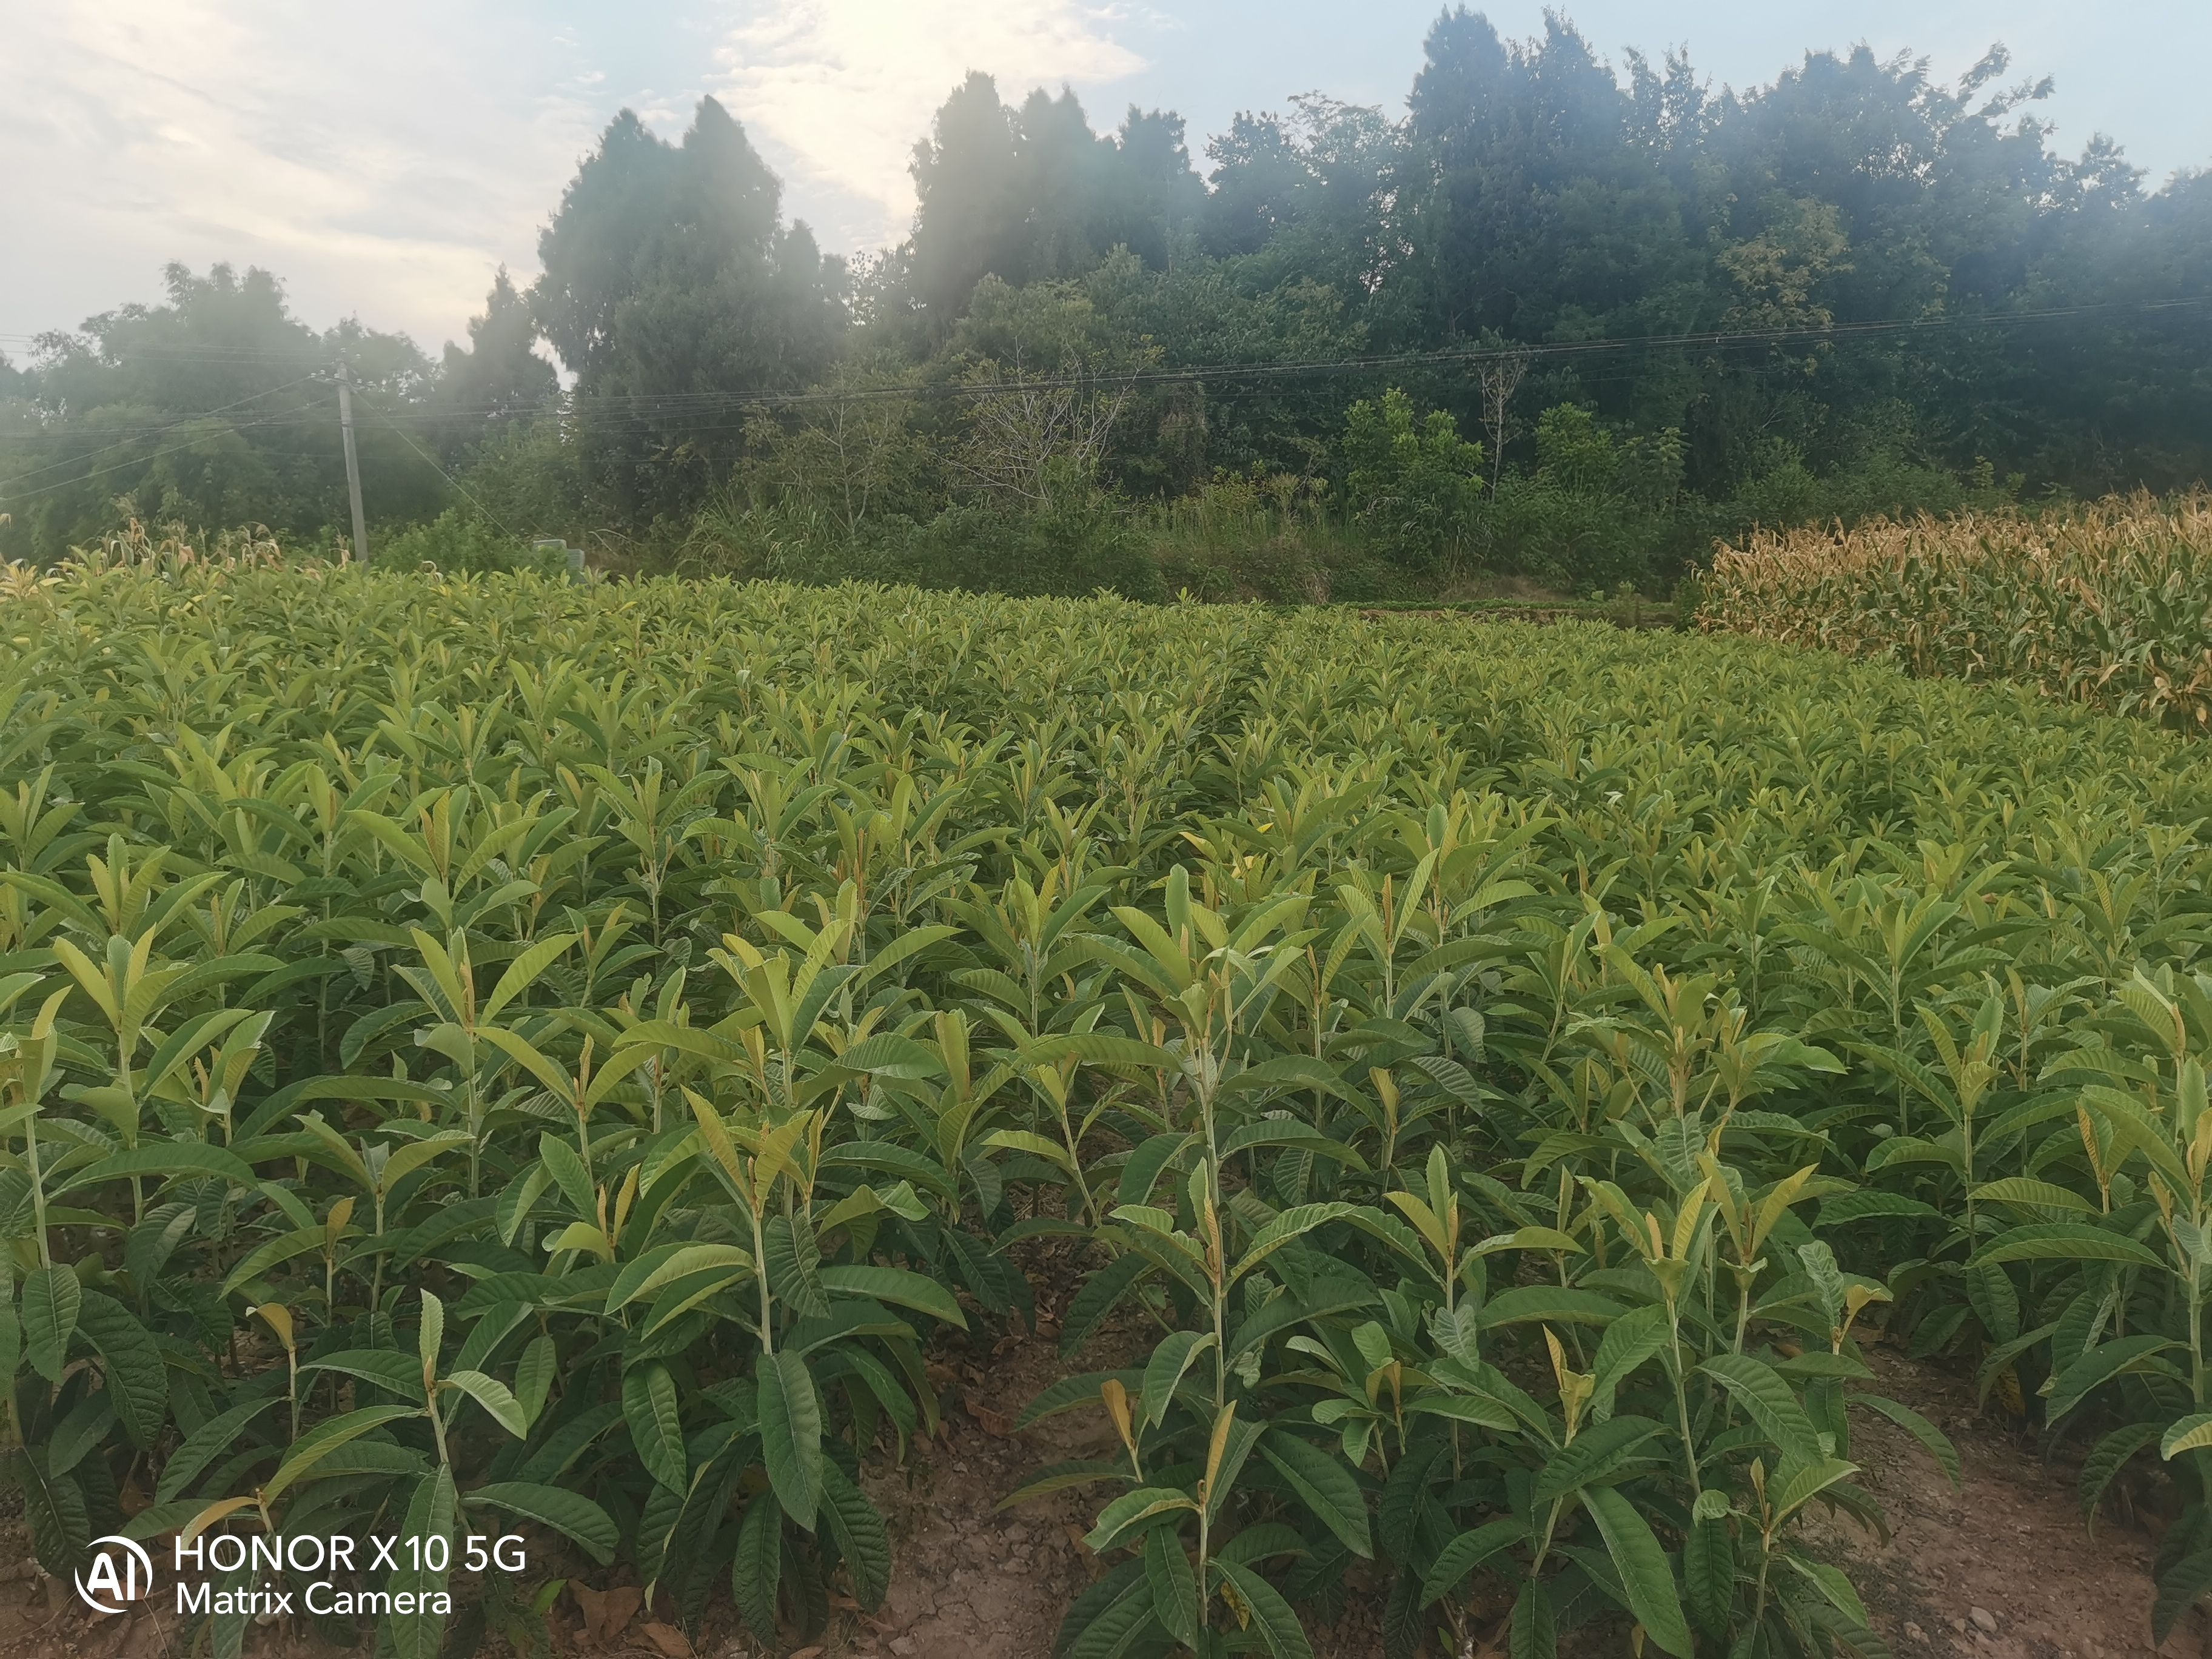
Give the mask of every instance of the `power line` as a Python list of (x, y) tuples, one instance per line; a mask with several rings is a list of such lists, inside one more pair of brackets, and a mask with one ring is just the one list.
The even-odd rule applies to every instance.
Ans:
[[(1641, 350), (1697, 349), (1722, 349), (2027, 325), (2116, 313), (2161, 312), (2212, 305), (2212, 295), (1969, 316), (1882, 319), (1761, 330), (1703, 330), (1681, 333), (1260, 362), (1218, 362), (1154, 368), (1060, 374), (988, 380), (948, 381), (927, 385), (797, 392), (737, 391), (576, 396), (568, 406), (580, 417), (717, 412), (737, 408), (998, 395), (1012, 392), (1129, 387), (1200, 380), (1261, 380), (1431, 367), (1468, 366), (1500, 361), (1589, 358)], [(422, 424), (471, 414), (490, 415), (512, 412), (501, 405), (457, 405), (406, 412), (400, 417)]]
[[(1703, 330), (1677, 333), (1255, 362), (1224, 362), (890, 386), (797, 391), (722, 391), (567, 397), (565, 413), (589, 423), (639, 430), (679, 417), (692, 432), (740, 430), (743, 423), (706, 425), (698, 417), (750, 410), (902, 400), (981, 398), (1041, 391), (1118, 389), (1200, 382), (1255, 382), (1244, 395), (1261, 395), (1261, 386), (1300, 377), (1468, 367), (1503, 361), (1617, 359), (1633, 352), (1684, 349), (1722, 350), (2033, 325), (2110, 315), (2162, 313), (2212, 306), (2212, 295), (2144, 301), (2118, 301), (2017, 312), (1879, 319), (1759, 330)], [(405, 434), (400, 423), (438, 426), (460, 418), (522, 412), (504, 405), (456, 405), (375, 413), (465, 496), (469, 492)], [(167, 431), (316, 377), (310, 374), (203, 414), (183, 417), (151, 432)], [(27, 499), (174, 451), (162, 449), (73, 480), (17, 495), (14, 499)], [(294, 410), (237, 428), (311, 424), (302, 410)], [(90, 458), (79, 457), (37, 468), (28, 477)], [(94, 455), (124, 447), (125, 439)]]
[[(1202, 378), (1262, 377), (1313, 373), (1339, 373), (1429, 364), (1466, 364), (1513, 358), (1562, 358), (1638, 350), (1796, 343), (1906, 333), (1929, 334), (2201, 307), (2212, 302), (2212, 295), (2154, 301), (2099, 302), (2036, 310), (1869, 319), (1759, 330), (1694, 330), (1664, 335), (1626, 336), (1319, 359), (1197, 364), (1169, 368), (1023, 378), (1014, 384), (1024, 389), (1048, 390), (1076, 386), (1133, 385)], [(620, 395), (591, 400), (595, 404), (680, 407), (696, 403), (777, 404), (989, 392), (1006, 388), (988, 383), (947, 383), (928, 388), (872, 388), (833, 392), (680, 392)], [(205, 354), (301, 362), (298, 353), (211, 347), (139, 348), (125, 356)], [(452, 414), (500, 412), (493, 406), (453, 407)], [(39, 337), (0, 335), (0, 339)]]
[[(65, 480), (28, 491), (0, 493), (0, 500), (15, 502), (36, 498), (60, 489), (73, 488), (96, 477), (137, 465), (163, 455), (177, 453), (193, 447), (198, 440), (161, 448), (88, 473), (80, 477)], [(283, 417), (270, 416), (264, 420), (233, 423), (229, 429), (234, 432), (245, 431), (264, 425), (275, 423)], [(318, 404), (327, 404), (331, 399), (322, 399)]]
[(410, 436), (392, 422), (382, 410), (362, 393), (362, 402), (445, 480), (510, 538), (519, 539), (514, 532), (477, 496), (442, 466), (434, 458), (416, 443)]
[[(183, 416), (161, 425), (143, 428), (97, 450), (52, 463), (16, 476), (11, 484), (61, 467), (74, 465), (125, 447), (142, 436), (155, 435), (221, 414), (316, 378), (311, 374), (249, 395), (209, 410)], [(271, 423), (282, 417), (271, 416)]]

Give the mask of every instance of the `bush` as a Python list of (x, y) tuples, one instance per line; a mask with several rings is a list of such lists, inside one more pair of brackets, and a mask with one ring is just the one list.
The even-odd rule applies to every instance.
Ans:
[(1379, 548), (1397, 562), (1416, 570), (1450, 569), (1461, 562), (1468, 547), (1468, 531), (1481, 491), (1482, 446), (1462, 440), (1451, 416), (1441, 410), (1419, 418), (1404, 392), (1393, 388), (1377, 403), (1362, 400), (1347, 410), (1342, 447), (1347, 499), (1355, 520), (1374, 537)]
[(1248, 474), (1221, 472), (1188, 495), (1156, 505), (1140, 520), (1141, 531), (1166, 590), (1213, 601), (1257, 599), (1279, 605), (1407, 597), (1413, 586), (1407, 570), (1379, 553), (1370, 537), (1330, 512), (1326, 483), (1316, 478), (1257, 471)]
[(1088, 494), (1055, 498), (1038, 510), (1019, 511), (982, 503), (952, 507), (911, 532), (907, 541), (912, 580), (925, 586), (952, 586), (1026, 596), (1078, 596), (1104, 589), (1137, 600), (1164, 598), (1159, 572), (1121, 511), (1106, 496)]
[(789, 504), (702, 517), (678, 564), (738, 577), (763, 576), (816, 585), (861, 580), (992, 592), (1029, 597), (1085, 595), (1103, 589), (1139, 600), (1165, 597), (1158, 568), (1121, 510), (1104, 495), (1072, 492), (1031, 511), (988, 502), (954, 507), (924, 522), (892, 515), (862, 520), (848, 533), (818, 511)]
[(414, 568), (426, 564), (447, 573), (534, 570), (544, 574), (558, 574), (566, 570), (566, 556), (557, 550), (538, 550), (529, 541), (507, 532), (472, 510), (451, 507), (429, 523), (409, 526), (372, 543), (372, 562), (403, 568)]

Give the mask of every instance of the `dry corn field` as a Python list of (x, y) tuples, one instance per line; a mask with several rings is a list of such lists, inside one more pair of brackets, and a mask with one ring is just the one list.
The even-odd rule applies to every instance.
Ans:
[(1889, 660), (1915, 674), (2016, 680), (2067, 700), (2197, 730), (2212, 729), (2212, 495), (2197, 494), (2167, 501), (2144, 496), (2109, 499), (2076, 513), (1870, 521), (1850, 531), (1809, 529), (1758, 535), (1715, 558), (1699, 617), (1703, 627)]

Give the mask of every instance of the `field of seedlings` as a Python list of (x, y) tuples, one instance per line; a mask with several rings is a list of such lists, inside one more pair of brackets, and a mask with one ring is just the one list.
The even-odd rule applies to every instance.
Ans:
[(1705, 627), (1890, 660), (1914, 674), (2014, 679), (2064, 699), (2202, 732), (2212, 730), (2212, 496), (2199, 493), (2167, 502), (2148, 496), (2110, 498), (2079, 511), (1870, 521), (1847, 531), (1810, 528), (1755, 534), (1743, 548), (1722, 550), (1703, 586)]
[[(936, 1425), (935, 1353), (1025, 1325), (1055, 1263), (1066, 1353), (1136, 1359), (1050, 1386), (1024, 1413), (1110, 1421), (1117, 1455), (1034, 1471), (1012, 1499), (1081, 1492), (1097, 1576), (1064, 1613), (1060, 1655), (1300, 1654), (1347, 1581), (1380, 1589), (1389, 1653), (1626, 1651), (1753, 1656), (1881, 1652), (1849, 1574), (1803, 1535), (1816, 1510), (1872, 1520), (1852, 1438), (1878, 1417), (1956, 1469), (1943, 1434), (1872, 1384), (1876, 1340), (1967, 1378), (2085, 1459), (2080, 1502), (2160, 1516), (2160, 1634), (2212, 1587), (2210, 976), (2212, 757), (2149, 722), (1745, 638), (901, 592), (94, 562), (0, 597), (0, 1213), (8, 1242), (6, 1469), (46, 1570), (68, 1575), (95, 1539), (320, 1534), (453, 1540), (326, 1582), (317, 1606), (384, 1608), (380, 1652), (536, 1651), (559, 1583), (639, 1585), (670, 1625), (740, 1620), (754, 1649), (789, 1651), (884, 1594), (891, 1540), (864, 1486)], [(188, 1621), (217, 1659), (264, 1641), (245, 1599)], [(527, 1573), (466, 1575), (467, 1539), (526, 1537)]]

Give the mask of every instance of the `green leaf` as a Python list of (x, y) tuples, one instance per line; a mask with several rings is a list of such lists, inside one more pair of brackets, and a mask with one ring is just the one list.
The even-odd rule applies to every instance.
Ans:
[(826, 1318), (831, 1311), (827, 1289), (822, 1277), (820, 1250), (809, 1218), (795, 1211), (790, 1214), (770, 1218), (763, 1229), (763, 1253), (774, 1296), (789, 1310), (807, 1318)]
[(358, 1409), (319, 1423), (295, 1440), (260, 1493), (264, 1506), (273, 1504), (277, 1497), (313, 1470), (317, 1462), (351, 1440), (386, 1425), (422, 1413), (418, 1407), (386, 1405)]
[(1440, 1553), (1422, 1583), (1420, 1606), (1425, 1607), (1455, 1591), (1467, 1577), (1498, 1553), (1527, 1538), (1527, 1527), (1517, 1520), (1500, 1519), (1459, 1534)]
[(1309, 1510), (1352, 1553), (1364, 1559), (1372, 1557), (1365, 1498), (1346, 1462), (1286, 1431), (1276, 1430), (1264, 1437), (1259, 1449)]
[(1509, 1642), (1510, 1659), (1555, 1659), (1557, 1646), (1555, 1614), (1549, 1591), (1543, 1581), (1534, 1577), (1525, 1580), (1512, 1610)]
[(155, 1493), (156, 1503), (165, 1503), (181, 1496), (187, 1486), (220, 1455), (235, 1451), (243, 1431), (255, 1419), (281, 1401), (281, 1396), (273, 1395), (230, 1408), (209, 1419), (185, 1438), (164, 1462)]
[(1415, 1414), (1433, 1415), (1497, 1430), (1511, 1430), (1518, 1420), (1509, 1407), (1490, 1395), (1477, 1392), (1448, 1394), (1439, 1390), (1427, 1390), (1407, 1405), (1407, 1411)]
[(1001, 1512), (1023, 1504), (1073, 1488), (1112, 1480), (1127, 1481), (1130, 1471), (1125, 1463), (1075, 1461), (1050, 1465), (994, 1506), (994, 1513)]
[(1197, 1358), (1214, 1345), (1212, 1334), (1182, 1330), (1171, 1333), (1158, 1344), (1146, 1368), (1141, 1392), (1140, 1428), (1148, 1429), (1164, 1421), (1182, 1378)]
[(1607, 1327), (1592, 1365), (1594, 1389), (1590, 1409), (1594, 1419), (1601, 1423), (1611, 1416), (1619, 1386), (1638, 1368), (1658, 1354), (1669, 1338), (1665, 1308), (1656, 1304), (1628, 1312)]
[(4, 1468), (23, 1499), (25, 1521), (35, 1558), (51, 1576), (60, 1577), (78, 1566), (92, 1534), (83, 1490), (72, 1476), (51, 1473), (40, 1448), (18, 1448), (0, 1455), (0, 1468)]
[(611, 1317), (635, 1301), (651, 1296), (668, 1285), (696, 1272), (716, 1268), (734, 1268), (750, 1272), (754, 1265), (749, 1252), (735, 1245), (718, 1243), (696, 1244), (674, 1243), (657, 1247), (624, 1265), (608, 1291), (603, 1313)]
[(1130, 1395), (1140, 1392), (1144, 1375), (1137, 1370), (1085, 1373), (1064, 1378), (1041, 1390), (1025, 1404), (1017, 1419), (1017, 1429), (1025, 1429), (1060, 1413), (1088, 1407), (1102, 1410), (1101, 1391), (1107, 1380), (1117, 1380)]
[(1963, 1491), (1961, 1468), (1956, 1449), (1948, 1437), (1927, 1419), (1895, 1401), (1873, 1395), (1850, 1395), (1850, 1404), (1867, 1407), (1909, 1431), (1934, 1456), (1956, 1491)]
[(2120, 1338), (2088, 1351), (2061, 1370), (2048, 1389), (2045, 1420), (2054, 1425), (2081, 1403), (2094, 1389), (2120, 1376), (2151, 1369), (2162, 1353), (2182, 1346), (2171, 1339), (2147, 1334)]
[(2071, 1191), (2045, 1181), (2023, 1176), (2014, 1176), (1983, 1183), (1973, 1189), (1972, 1197), (1978, 1202), (1997, 1201), (2031, 1209), (2053, 1209), (2089, 1214), (2095, 1213), (2096, 1206), (2089, 1200)]
[(823, 1503), (821, 1511), (851, 1577), (855, 1599), (864, 1612), (872, 1612), (880, 1605), (887, 1590), (892, 1565), (890, 1546), (883, 1521), (871, 1503), (834, 1460), (825, 1459), (822, 1466)]
[(527, 1437), (530, 1420), (517, 1399), (504, 1383), (478, 1370), (464, 1369), (453, 1371), (444, 1381), (445, 1386), (464, 1393), (477, 1402), (502, 1427), (518, 1438)]
[(1530, 1322), (1609, 1324), (1628, 1311), (1619, 1303), (1594, 1292), (1563, 1287), (1540, 1285), (1517, 1287), (1492, 1297), (1481, 1309), (1480, 1323), (1485, 1330), (1514, 1323)]
[(1736, 1569), (1733, 1536), (1726, 1516), (1697, 1516), (1692, 1519), (1684, 1540), (1683, 1571), (1688, 1610), (1701, 1630), (1717, 1640), (1727, 1635), (1734, 1601)]
[(59, 1385), (67, 1360), (68, 1349), (80, 1316), (82, 1286), (73, 1269), (57, 1265), (33, 1272), (24, 1281), (21, 1303), (25, 1354), (34, 1370), (50, 1382)]
[(1361, 1206), (1339, 1201), (1297, 1206), (1281, 1212), (1256, 1232), (1231, 1275), (1232, 1281), (1242, 1278), (1269, 1256), (1305, 1234), (1329, 1223), (1358, 1215)]
[(865, 1297), (912, 1309), (965, 1330), (966, 1320), (952, 1295), (942, 1285), (920, 1273), (903, 1269), (868, 1265), (826, 1266), (819, 1269), (820, 1284), (832, 1296)]
[(1153, 1267), (1146, 1256), (1126, 1252), (1091, 1274), (1068, 1303), (1059, 1348), (1063, 1358), (1072, 1358), (1120, 1302)]
[(1387, 1558), (1400, 1563), (1409, 1563), (1421, 1549), (1417, 1537), (1423, 1513), (1431, 1507), (1431, 1488), (1438, 1470), (1453, 1450), (1449, 1438), (1431, 1436), (1413, 1439), (1386, 1476), (1374, 1509), (1374, 1536)]
[(1655, 1644), (1680, 1659), (1691, 1659), (1692, 1645), (1668, 1560), (1649, 1525), (1626, 1495), (1615, 1488), (1584, 1488), (1582, 1500), (1595, 1522), (1621, 1579), (1632, 1611)]
[(222, 1281), (223, 1294), (230, 1295), (270, 1270), (300, 1256), (325, 1249), (328, 1242), (328, 1231), (320, 1224), (266, 1240), (239, 1261)]
[(785, 1512), (805, 1530), (812, 1531), (822, 1492), (823, 1418), (811, 1375), (799, 1355), (787, 1352), (760, 1356), (757, 1367), (757, 1395), (764, 1460), (771, 1485)]
[(418, 1327), (418, 1354), (422, 1363), (422, 1376), (425, 1384), (437, 1373), (442, 1346), (445, 1319), (443, 1300), (425, 1288), (420, 1291), (420, 1322)]
[(190, 1141), (165, 1141), (107, 1155), (73, 1174), (50, 1193), (55, 1199), (80, 1188), (137, 1177), (216, 1176), (240, 1186), (252, 1187), (255, 1178), (252, 1168), (234, 1153), (221, 1147)]
[(1171, 1637), (1186, 1646), (1196, 1647), (1200, 1613), (1197, 1577), (1181, 1541), (1172, 1528), (1157, 1528), (1145, 1534), (1143, 1553), (1146, 1577), (1150, 1585), (1153, 1613)]
[[(396, 1659), (441, 1659), (445, 1615), (430, 1610), (446, 1584), (454, 1553), (450, 1546), (459, 1505), (451, 1472), (441, 1468), (420, 1481), (406, 1513), (403, 1536), (426, 1547), (434, 1538), (447, 1540), (444, 1552), (401, 1550), (399, 1566), (391, 1574), (387, 1585), (396, 1595), (411, 1592), (416, 1601), (414, 1611), (386, 1614), (386, 1626)], [(435, 1558), (446, 1560), (447, 1567), (434, 1571), (428, 1563)]]
[(615, 1522), (599, 1505), (579, 1493), (553, 1486), (523, 1481), (498, 1481), (482, 1486), (466, 1494), (465, 1501), (471, 1506), (489, 1506), (548, 1526), (570, 1538), (602, 1565), (611, 1563), (621, 1540)]
[(550, 1133), (541, 1133), (538, 1145), (539, 1158), (577, 1217), (595, 1222), (597, 1215), (597, 1194), (581, 1158), (564, 1139)]
[(1111, 1575), (1092, 1589), (1108, 1591), (1095, 1605), (1080, 1597), (1071, 1607), (1064, 1631), (1070, 1632), (1059, 1659), (1123, 1659), (1147, 1633), (1158, 1629), (1152, 1606), (1151, 1584), (1140, 1558), (1127, 1563), (1131, 1573), (1121, 1579)]
[(1225, 1580), (1250, 1612), (1253, 1627), (1257, 1630), (1272, 1659), (1312, 1659), (1311, 1648), (1299, 1623), (1278, 1590), (1249, 1568), (1232, 1561), (1218, 1559), (1209, 1563), (1209, 1571)]
[(654, 1360), (629, 1369), (623, 1379), (623, 1411), (641, 1465), (658, 1484), (680, 1493), (688, 1487), (690, 1470), (675, 1384), (665, 1364)]
[(2155, 1420), (2126, 1425), (2103, 1437), (2085, 1459), (2076, 1487), (2084, 1522), (2092, 1522), (2104, 1492), (2124, 1465), (2142, 1449), (2160, 1438), (2160, 1425)]
[(772, 1647), (780, 1643), (775, 1615), (781, 1569), (783, 1511), (775, 1492), (761, 1492), (747, 1505), (738, 1528), (736, 1553), (732, 1569), (732, 1597), (745, 1625), (757, 1638)]
[(365, 1379), (404, 1399), (419, 1402), (422, 1396), (422, 1376), (419, 1359), (392, 1349), (346, 1350), (302, 1364), (300, 1368), (302, 1374), (328, 1370)]
[(2212, 1413), (2197, 1413), (2178, 1420), (2166, 1430), (2160, 1443), (2160, 1459), (2169, 1460), (2180, 1454), (2212, 1445)]
[(1645, 1443), (1662, 1431), (1662, 1425), (1648, 1419), (1633, 1415), (1619, 1417), (1587, 1427), (1567, 1446), (1551, 1455), (1538, 1474), (1530, 1501), (1540, 1508), (1585, 1486), (1600, 1485), (1632, 1462)]
[(1723, 1385), (1784, 1456), (1791, 1461), (1809, 1462), (1821, 1455), (1817, 1433), (1789, 1383), (1764, 1362), (1747, 1354), (1720, 1354), (1707, 1362), (1700, 1368)]
[(1196, 1512), (1196, 1500), (1181, 1489), (1164, 1487), (1142, 1487), (1112, 1500), (1101, 1513), (1084, 1543), (1097, 1554), (1124, 1542), (1133, 1531), (1160, 1516), (1173, 1512)]
[(167, 1415), (167, 1374), (161, 1353), (152, 1335), (122, 1304), (100, 1291), (84, 1291), (78, 1316), (78, 1332), (99, 1353), (109, 1394), (113, 1397), (118, 1416), (134, 1447), (149, 1448), (163, 1429)]
[(535, 1423), (548, 1397), (557, 1367), (557, 1349), (550, 1334), (540, 1334), (525, 1349), (517, 1364), (514, 1393), (526, 1424)]
[(1790, 1478), (1778, 1485), (1770, 1482), (1770, 1498), (1778, 1519), (1787, 1519), (1820, 1493), (1859, 1471), (1857, 1466), (1840, 1459), (1823, 1458), (1807, 1464), (1784, 1466)]
[(2185, 1557), (2159, 1577), (2152, 1613), (2153, 1641), (2161, 1646), (2181, 1620), (2206, 1595), (2212, 1594), (2212, 1551), (2203, 1551)]
[(533, 944), (512, 958), (491, 994), (476, 1015), (479, 1025), (490, 1024), (509, 1003), (524, 992), (576, 940), (574, 933), (557, 933)]
[[(1838, 1567), (1793, 1553), (1784, 1553), (1780, 1557), (1782, 1563), (1810, 1582), (1835, 1611), (1841, 1613), (1863, 1638), (1871, 1635), (1865, 1631), (1867, 1611), (1846, 1574)], [(1847, 1650), (1862, 1654), (1870, 1651), (1863, 1641)]]
[(2167, 1265), (2158, 1255), (2142, 1243), (2103, 1227), (2079, 1223), (2052, 1223), (2022, 1226), (2010, 1230), (1975, 1254), (1968, 1265), (2027, 1261), (2107, 1261), (2160, 1269)]

